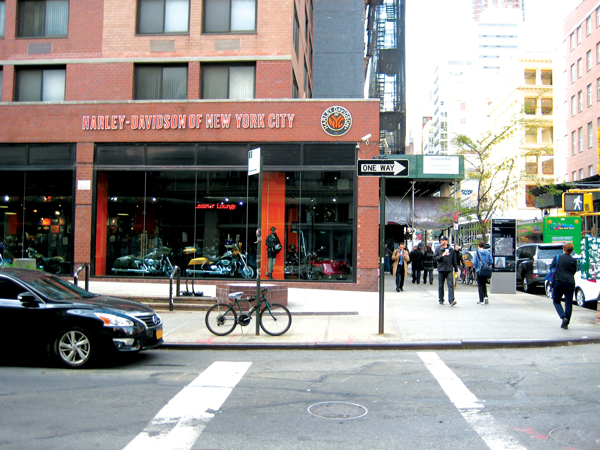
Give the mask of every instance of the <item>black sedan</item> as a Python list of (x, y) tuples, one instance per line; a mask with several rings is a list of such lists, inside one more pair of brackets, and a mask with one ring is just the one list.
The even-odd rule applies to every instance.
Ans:
[(28, 344), (42, 346), (51, 355), (55, 355), (65, 365), (72, 368), (78, 368), (84, 366), (99, 355), (111, 351), (134, 352), (159, 346), (163, 341), (162, 320), (151, 308), (139, 303), (122, 299), (96, 295), (74, 285), (65, 280), (45, 272), (23, 269), (5, 268), (0, 270), (0, 315), (4, 327), (3, 339), (13, 348)]

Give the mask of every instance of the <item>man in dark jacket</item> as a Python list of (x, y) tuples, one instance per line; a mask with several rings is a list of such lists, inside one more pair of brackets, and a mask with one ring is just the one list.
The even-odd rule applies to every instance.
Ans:
[(440, 239), (441, 246), (435, 249), (434, 260), (438, 264), (439, 300), (440, 305), (444, 305), (444, 281), (447, 285), (448, 289), (448, 298), (450, 306), (455, 306), (457, 303), (454, 297), (454, 286), (453, 275), (454, 271), (458, 271), (458, 266), (455, 258), (454, 251), (448, 244), (448, 238), (443, 235)]
[(423, 266), (423, 254), (420, 249), (420, 245), (419, 245), (413, 249), (409, 256), (412, 264), (412, 282), (414, 285), (415, 281), (418, 285), (420, 283), (422, 264)]
[[(556, 310), (562, 321), (561, 328), (568, 329), (569, 324), (572, 311), (572, 302), (575, 285), (575, 281), (574, 276), (577, 271), (577, 264), (575, 260), (571, 255), (574, 246), (570, 243), (566, 243), (563, 247), (563, 254), (558, 259), (554, 258), (549, 269), (556, 267), (556, 271), (553, 284), (553, 303)], [(561, 303), (564, 295), (565, 308), (563, 309)]]

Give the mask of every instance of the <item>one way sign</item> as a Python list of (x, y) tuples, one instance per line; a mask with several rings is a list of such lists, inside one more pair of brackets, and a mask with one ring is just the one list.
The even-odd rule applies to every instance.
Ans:
[(358, 160), (358, 176), (375, 176), (398, 177), (409, 177), (409, 161), (405, 159), (398, 160)]

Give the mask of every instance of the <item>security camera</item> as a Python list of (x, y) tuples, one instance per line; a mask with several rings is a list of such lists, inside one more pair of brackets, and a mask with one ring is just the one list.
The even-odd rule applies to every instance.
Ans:
[(366, 135), (361, 138), (361, 141), (365, 142), (369, 142), (367, 141), (373, 136), (370, 133)]

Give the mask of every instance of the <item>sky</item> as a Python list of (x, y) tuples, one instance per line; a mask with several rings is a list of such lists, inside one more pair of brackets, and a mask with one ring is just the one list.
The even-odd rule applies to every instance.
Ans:
[[(433, 75), (437, 62), (455, 58), (464, 52), (466, 43), (471, 42), (469, 31), (469, 27), (473, 26), (472, 15), (472, 0), (407, 0), (406, 5), (406, 44), (407, 140), (411, 129), (416, 148), (420, 138), (421, 120), (423, 116), (432, 114), (429, 99), (433, 84)], [(531, 49), (546, 51), (553, 51), (562, 39), (563, 19), (580, 4), (582, 0), (525, 0), (526, 35)]]

